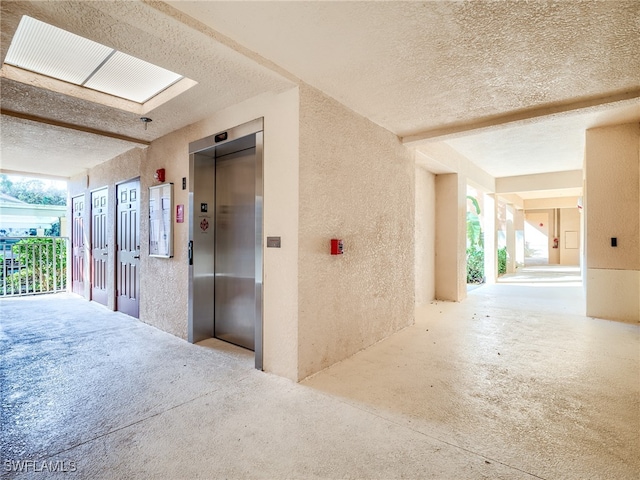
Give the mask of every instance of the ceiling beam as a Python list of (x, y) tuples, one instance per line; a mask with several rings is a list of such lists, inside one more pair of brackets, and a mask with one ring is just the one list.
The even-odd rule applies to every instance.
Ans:
[(553, 190), (577, 188), (580, 189), (583, 187), (584, 177), (582, 170), (551, 172), (539, 174), (535, 174), (497, 178), (496, 183), (495, 192), (499, 194), (516, 193), (526, 191), (528, 192), (542, 190)]
[(148, 146), (152, 142), (145, 140), (139, 139), (111, 132), (73, 124), (28, 114), (4, 109), (0, 109), (0, 114), (22, 119), (34, 122), (41, 123), (58, 127), (96, 135), (121, 140), (132, 143)]
[(640, 89), (635, 89), (610, 94), (605, 96), (584, 98), (580, 100), (536, 107), (520, 110), (501, 115), (490, 116), (465, 122), (453, 123), (402, 137), (402, 143), (411, 146), (436, 138), (443, 140), (457, 136), (466, 132), (474, 131), (478, 132), (498, 126), (526, 121), (538, 118), (601, 106), (640, 98)]
[(0, 203), (0, 211), (3, 217), (8, 216), (22, 217), (26, 216), (39, 217), (62, 217), (66, 216), (67, 206), (49, 205), (23, 204), (19, 203)]
[(2, 168), (0, 168), (0, 174), (18, 176), (40, 179), (57, 181), (66, 182), (69, 180), (69, 177), (64, 177), (64, 176), (44, 174), (13, 170)]

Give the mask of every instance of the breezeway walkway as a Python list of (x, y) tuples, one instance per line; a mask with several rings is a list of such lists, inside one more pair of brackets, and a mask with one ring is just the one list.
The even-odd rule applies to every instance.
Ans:
[(70, 472), (59, 474), (40, 472), (36, 478), (157, 479), (228, 478), (433, 478), (438, 479), (515, 478), (636, 479), (640, 468), (640, 338), (638, 325), (588, 318), (582, 314), (582, 287), (501, 284), (477, 288), (460, 304), (436, 302), (418, 310), (416, 324), (299, 384), (254, 370), (251, 353), (215, 340), (195, 346), (131, 318), (68, 294), (0, 300), (2, 327), (2, 478), (35, 478), (33, 473), (7, 472), (21, 461), (35, 460), (37, 468), (63, 466)]

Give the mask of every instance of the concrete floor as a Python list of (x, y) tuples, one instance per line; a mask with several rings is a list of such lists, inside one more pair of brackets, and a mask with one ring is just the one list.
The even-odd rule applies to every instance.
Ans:
[[(463, 304), (435, 302), (417, 311), (417, 324), (299, 384), (254, 370), (250, 352), (213, 340), (194, 346), (126, 316), (67, 294), (0, 300), (2, 355), (2, 478), (188, 479), (197, 478), (421, 478), (454, 479), (498, 478), (637, 479), (640, 472), (640, 326), (584, 317), (581, 287), (553, 280), (554, 272), (545, 283), (504, 283), (474, 289)], [(37, 461), (27, 466), (31, 471), (21, 474), (10, 471), (18, 461)], [(47, 471), (56, 467), (70, 471), (58, 475)]]

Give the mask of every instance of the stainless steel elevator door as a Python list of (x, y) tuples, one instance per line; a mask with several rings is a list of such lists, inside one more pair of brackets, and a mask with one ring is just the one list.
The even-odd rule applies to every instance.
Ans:
[(254, 350), (255, 346), (256, 300), (256, 274), (255, 270), (256, 256), (256, 147), (215, 158), (215, 234), (214, 337)]

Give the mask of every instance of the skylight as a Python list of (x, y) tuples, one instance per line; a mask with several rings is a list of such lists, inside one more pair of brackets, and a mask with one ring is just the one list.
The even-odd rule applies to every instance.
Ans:
[(144, 103), (183, 78), (178, 74), (53, 26), (27, 16), (23, 16), (8, 51), (5, 62), (16, 67), (85, 87), (138, 103)]

